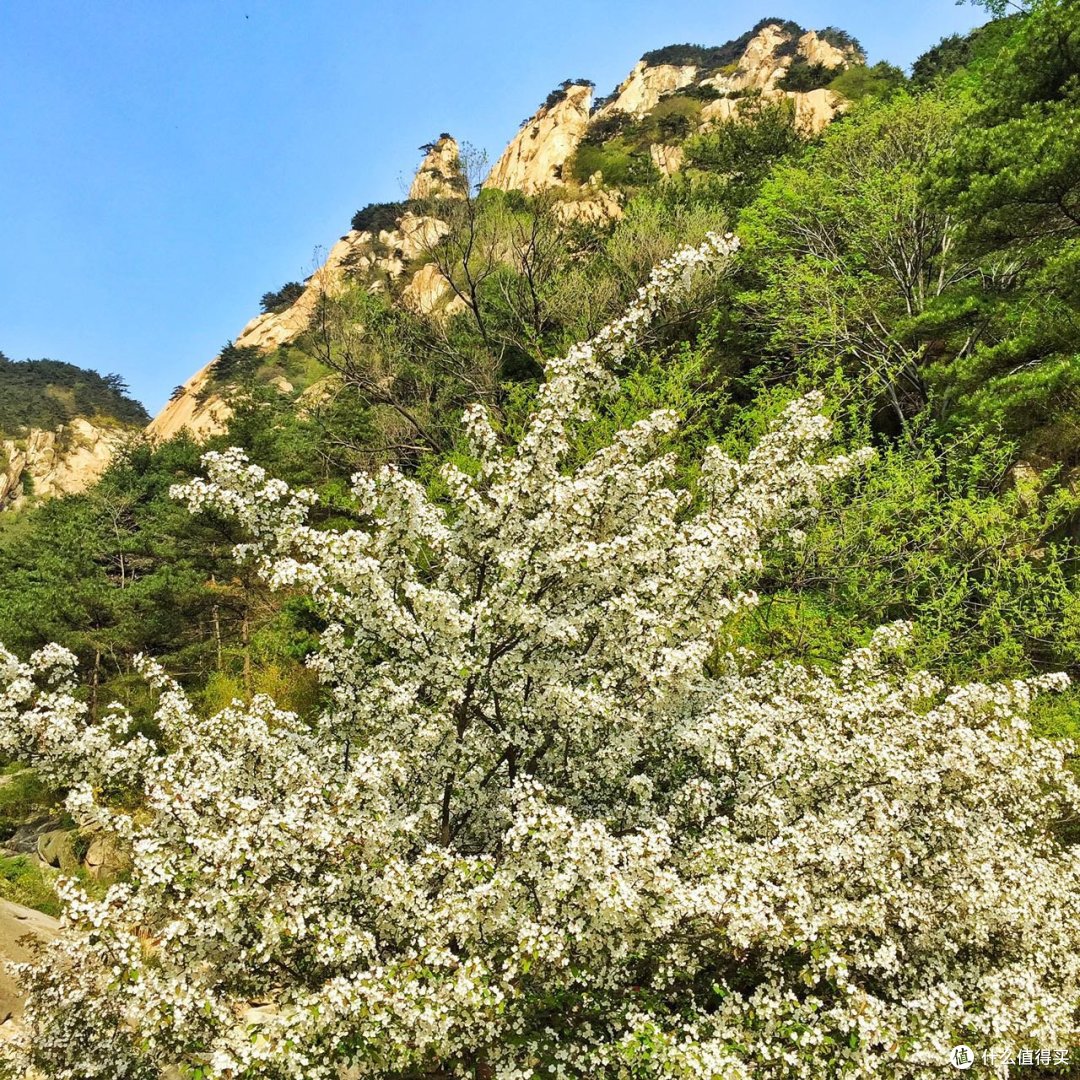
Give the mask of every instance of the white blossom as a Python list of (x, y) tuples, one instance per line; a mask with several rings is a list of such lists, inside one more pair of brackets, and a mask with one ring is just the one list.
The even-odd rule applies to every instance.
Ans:
[(1059, 678), (949, 689), (901, 662), (908, 627), (886, 626), (832, 674), (730, 652), (724, 622), (755, 599), (748, 587), (767, 534), (793, 533), (821, 483), (856, 465), (856, 459), (817, 460), (830, 434), (817, 397), (795, 403), (743, 463), (708, 449), (691, 491), (673, 483), (674, 461), (657, 449), (677, 419), (663, 410), (631, 427), (582, 464), (570, 466), (571, 436), (613, 384), (613, 367), (693, 271), (715, 267), (734, 250), (734, 239), (714, 237), (659, 266), (626, 315), (551, 364), (521, 440), (508, 450), (479, 405), (464, 415), (477, 469), (446, 468), (444, 500), (393, 468), (354, 478), (359, 529), (336, 532), (311, 525), (312, 493), (291, 491), (233, 450), (205, 457), (207, 477), (177, 489), (190, 507), (232, 514), (251, 536), (241, 551), (274, 585), (306, 588), (330, 624), (312, 661), (332, 701), (312, 726), (260, 696), (207, 717), (152, 663), (143, 666), (160, 695), (157, 742), (129, 736), (131, 722), (119, 705), (95, 723), (75, 694), (73, 658), (54, 646), (24, 662), (0, 653), (0, 745), (69, 787), (72, 813), (109, 824), (130, 842), (135, 870), (99, 902), (67, 883), (64, 933), (21, 973), (29, 992), (26, 1036), (5, 1050), (15, 1067), (62, 1079), (156, 1077), (171, 1064), (214, 1078), (638, 1078), (939, 1077), (951, 1044), (1065, 1046), (1075, 1037), (1080, 981), (1080, 861), (1050, 827), (1079, 803), (1059, 744), (1034, 738), (1023, 715), (1034, 693), (1062, 683)]

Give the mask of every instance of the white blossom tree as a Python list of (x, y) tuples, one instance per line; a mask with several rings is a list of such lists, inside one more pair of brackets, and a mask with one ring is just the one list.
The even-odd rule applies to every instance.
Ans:
[(727, 652), (724, 621), (755, 598), (746, 589), (766, 533), (792, 531), (821, 483), (853, 465), (843, 458), (816, 464), (830, 429), (813, 398), (796, 404), (742, 464), (710, 448), (688, 490), (673, 483), (674, 457), (660, 451), (677, 418), (662, 411), (626, 430), (582, 464), (570, 466), (573, 437), (662, 303), (731, 254), (733, 240), (715, 237), (660, 266), (625, 316), (551, 365), (518, 445), (505, 448), (482, 408), (466, 413), (474, 466), (445, 466), (439, 499), (392, 467), (354, 480), (359, 529), (338, 532), (311, 525), (312, 493), (291, 491), (234, 451), (206, 456), (207, 477), (177, 491), (192, 506), (231, 513), (251, 534), (241, 551), (273, 585), (306, 589), (330, 623), (313, 662), (332, 702), (312, 725), (260, 698), (206, 718), (161, 670), (143, 665), (160, 694), (155, 741), (137, 735), (121, 706), (95, 724), (75, 694), (74, 658), (54, 646), (24, 662), (0, 655), (0, 751), (33, 761), (48, 779), (68, 787), (71, 813), (114, 829), (132, 845), (134, 872), (97, 901), (67, 883), (65, 932), (21, 973), (29, 995), (25, 1035), (5, 1051), (14, 1074), (67, 1078), (270, 1078), (612, 1078), (938, 1077), (951, 1044), (1067, 1046), (1075, 1039), (1080, 988), (1080, 861), (1051, 828), (1079, 802), (1059, 745), (1033, 737), (1023, 715), (1035, 690), (1061, 684), (1054, 678), (950, 690), (903, 665), (904, 626), (888, 626), (832, 673)]

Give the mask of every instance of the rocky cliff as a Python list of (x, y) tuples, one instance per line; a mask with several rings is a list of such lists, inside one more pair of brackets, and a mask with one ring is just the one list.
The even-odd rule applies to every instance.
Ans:
[[(244, 326), (233, 344), (239, 348), (256, 348), (266, 353), (292, 342), (307, 328), (321, 296), (338, 294), (349, 275), (361, 278), (374, 292), (386, 287), (386, 283), (406, 278), (401, 295), (418, 310), (430, 313), (446, 298), (450, 288), (426, 265), (413, 272), (410, 268), (446, 229), (445, 223), (435, 217), (406, 211), (398, 220), (395, 228), (378, 232), (353, 230), (336, 241), (323, 264), (307, 279), (303, 293), (286, 310), (258, 315)], [(218, 386), (213, 374), (217, 357), (189, 379), (179, 392), (147, 426), (147, 434), (155, 441), (165, 441), (185, 429), (198, 440), (224, 431), (232, 412), (223, 386)], [(422, 165), (412, 188), (442, 193), (443, 189), (430, 180), (431, 172)]]
[(131, 430), (117, 427), (99, 426), (85, 418), (76, 418), (52, 431), (31, 427), (23, 436), (0, 439), (0, 510), (17, 509), (25, 505), (31, 496), (42, 498), (78, 493), (86, 489), (102, 475), (119, 447), (132, 436)]
[(642, 59), (635, 66), (625, 81), (619, 85), (613, 97), (597, 111), (597, 116), (601, 117), (617, 111), (636, 117), (642, 117), (655, 107), (662, 98), (694, 83), (699, 71), (697, 65), (651, 64)]
[(833, 119), (844, 103), (839, 94), (824, 87), (803, 91), (784, 90), (779, 85), (798, 62), (838, 72), (861, 60), (854, 46), (842, 49), (822, 38), (814, 31), (807, 31), (798, 36), (780, 24), (767, 24), (751, 39), (734, 71), (722, 71), (703, 78), (700, 85), (714, 90), (723, 96), (703, 107), (702, 116), (705, 121), (723, 121), (738, 113), (738, 95), (755, 90), (767, 99), (789, 98), (793, 103), (797, 118), (809, 133), (815, 134)]
[(738, 114), (740, 97), (755, 92), (768, 99), (791, 98), (798, 117), (810, 134), (821, 130), (836, 114), (843, 101), (838, 94), (823, 87), (805, 91), (786, 90), (778, 86), (795, 65), (815, 65), (837, 72), (863, 60), (855, 46), (838, 47), (812, 30), (799, 32), (789, 24), (769, 21), (748, 38), (739, 58), (719, 66), (710, 63), (707, 49), (700, 64), (651, 63), (643, 58), (596, 113), (598, 119), (620, 112), (640, 120), (665, 98), (687, 88), (699, 88), (718, 95), (702, 109), (702, 124), (727, 121)]
[(459, 146), (455, 138), (444, 132), (436, 141), (423, 148), (426, 152), (409, 189), (409, 200), (424, 200), (436, 198), (462, 198), (464, 181), (462, 170)]
[(484, 182), (484, 186), (506, 190), (520, 190), (529, 195), (564, 182), (563, 169), (585, 134), (589, 121), (593, 87), (589, 84), (573, 83), (563, 88), (555, 101), (541, 107), (510, 142)]

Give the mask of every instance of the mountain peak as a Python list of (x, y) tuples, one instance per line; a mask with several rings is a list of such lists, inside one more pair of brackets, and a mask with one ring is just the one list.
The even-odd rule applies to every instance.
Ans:
[(593, 84), (586, 80), (567, 80), (551, 94), (511, 141), (484, 182), (484, 187), (523, 191), (528, 194), (562, 183), (562, 170), (576, 149), (588, 126), (592, 102)]
[(442, 133), (436, 140), (420, 148), (426, 152), (409, 189), (408, 199), (419, 200), (433, 198), (459, 198), (463, 196), (462, 186), (465, 181), (462, 170), (459, 144), (449, 133)]

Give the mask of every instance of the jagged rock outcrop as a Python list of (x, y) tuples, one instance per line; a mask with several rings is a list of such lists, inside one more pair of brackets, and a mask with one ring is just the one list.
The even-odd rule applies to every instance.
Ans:
[(802, 130), (810, 134), (817, 134), (841, 113), (849, 107), (849, 103), (839, 94), (827, 88), (821, 88), (804, 92), (787, 92), (787, 96), (793, 101), (797, 123)]
[(0, 510), (19, 509), (31, 496), (43, 498), (83, 492), (103, 474), (116, 452), (132, 435), (131, 430), (113, 426), (100, 426), (87, 418), (78, 417), (52, 431), (32, 428), (22, 437), (0, 439)]
[(421, 314), (429, 315), (441, 310), (448, 315), (464, 309), (466, 305), (454, 292), (449, 283), (434, 263), (426, 263), (413, 274), (401, 293), (401, 301), (412, 310)]
[(742, 56), (732, 71), (724, 70), (701, 79), (700, 85), (711, 88), (722, 94), (742, 92), (753, 90), (772, 91), (797, 59), (810, 64), (820, 64), (827, 68), (844, 69), (859, 58), (854, 46), (844, 51), (823, 39), (813, 30), (804, 32), (798, 39), (794, 50), (790, 49), (792, 34), (779, 23), (770, 23), (761, 28), (748, 42)]
[(592, 88), (589, 84), (571, 84), (553, 104), (542, 106), (511, 141), (484, 182), (484, 187), (521, 191), (532, 194), (563, 182), (562, 171), (585, 134), (589, 122)]
[[(764, 100), (790, 99), (794, 107), (796, 122), (801, 130), (810, 135), (817, 134), (848, 107), (848, 103), (842, 96), (827, 88), (820, 88), (811, 91), (801, 92), (766, 89), (761, 95)], [(708, 102), (703, 108), (701, 114), (702, 122), (701, 129), (705, 130), (710, 124), (726, 122), (738, 117), (743, 98), (721, 98)]]
[(151, 421), (146, 429), (146, 433), (153, 441), (165, 441), (176, 436), (186, 429), (194, 439), (201, 440), (224, 431), (233, 411), (221, 396), (209, 390), (215, 358), (187, 380), (179, 391)]
[[(779, 24), (767, 24), (749, 42), (735, 71), (717, 74), (701, 80), (701, 84), (725, 95), (736, 95), (755, 90), (766, 100), (788, 99), (792, 101), (798, 124), (807, 134), (817, 134), (848, 105), (839, 94), (825, 87), (808, 91), (786, 91), (777, 86), (796, 60), (840, 70), (861, 59), (854, 48), (842, 49), (819, 37), (815, 31), (807, 31), (799, 37), (794, 52), (790, 51), (791, 34)], [(701, 114), (704, 124), (727, 121), (739, 115), (741, 97), (723, 97), (705, 104)]]
[(643, 59), (632, 70), (629, 76), (618, 87), (614, 97), (597, 111), (597, 116), (604, 116), (616, 111), (620, 111), (636, 117), (644, 116), (664, 97), (693, 83), (698, 73), (698, 67), (694, 65), (649, 64)]
[(847, 67), (856, 57), (856, 51), (854, 46), (847, 49), (842, 49), (819, 37), (817, 33), (811, 30), (801, 36), (798, 46), (798, 54), (812, 64), (820, 64), (828, 68)]
[[(737, 118), (742, 98), (748, 93), (758, 94), (766, 100), (791, 99), (800, 125), (808, 134), (816, 134), (846, 106), (841, 96), (825, 88), (808, 91), (786, 91), (777, 86), (795, 61), (841, 69), (861, 59), (854, 46), (842, 50), (811, 30), (802, 33), (794, 41), (792, 31), (779, 23), (768, 23), (749, 39), (738, 62), (718, 71), (708, 72), (695, 65), (652, 64), (640, 60), (612, 97), (595, 115), (600, 119), (619, 111), (640, 120), (664, 98), (694, 85), (711, 89), (722, 96), (705, 104), (701, 110), (702, 127)], [(649, 147), (653, 163), (666, 176), (682, 168), (681, 148), (657, 144)]]
[[(429, 146), (408, 191), (414, 210), (403, 212), (391, 230), (351, 231), (332, 247), (323, 265), (308, 279), (303, 293), (289, 308), (256, 316), (243, 328), (234, 345), (270, 351), (294, 341), (308, 325), (321, 295), (335, 292), (349, 276), (376, 291), (392, 286), (401, 303), (419, 313), (446, 315), (464, 306), (427, 255), (448, 226), (437, 217), (414, 213), (416, 203), (465, 196), (459, 144), (445, 133)], [(699, 62), (682, 64), (639, 62), (594, 117), (601, 119), (619, 111), (637, 119), (645, 116), (665, 98), (693, 86), (709, 88), (720, 96), (701, 105), (699, 130), (736, 118), (748, 93), (766, 100), (791, 99), (800, 126), (809, 133), (819, 132), (846, 104), (838, 94), (825, 88), (804, 92), (785, 91), (777, 85), (795, 62), (841, 68), (862, 60), (854, 46), (840, 48), (811, 31), (792, 31), (790, 23), (769, 22), (747, 39), (739, 60), (723, 67), (703, 68)], [(546, 102), (512, 139), (484, 181), (483, 187), (532, 193), (559, 188), (553, 210), (562, 222), (603, 223), (622, 216), (621, 192), (604, 186), (599, 174), (581, 186), (564, 173), (590, 125), (591, 84), (567, 82)], [(149, 424), (149, 435), (164, 440), (186, 428), (198, 439), (222, 431), (232, 413), (227, 401), (213, 386), (212, 362), (190, 378), (179, 395)], [(657, 142), (648, 147), (653, 164), (663, 175), (672, 175), (684, 166), (682, 146)]]
[(454, 138), (444, 133), (429, 148), (415, 175), (408, 193), (409, 200), (423, 200), (431, 198), (461, 198), (464, 194), (463, 187), (464, 181), (462, 170), (459, 145)]
[(670, 176), (681, 168), (685, 154), (683, 147), (658, 144), (651, 144), (650, 149), (650, 157), (654, 166), (665, 176)]
[(598, 181), (585, 186), (582, 197), (556, 201), (553, 206), (554, 213), (562, 223), (603, 224), (621, 219), (623, 211), (619, 192), (602, 188)]
[[(393, 230), (381, 230), (377, 236), (369, 231), (351, 231), (333, 245), (324, 263), (306, 281), (303, 294), (284, 311), (264, 313), (249, 321), (234, 341), (235, 346), (268, 352), (294, 341), (307, 328), (321, 296), (338, 294), (349, 274), (364, 280), (375, 291), (385, 287), (385, 279), (395, 279), (406, 273), (409, 264), (421, 258), (447, 229), (446, 224), (437, 218), (405, 212)], [(201, 440), (224, 431), (233, 412), (224, 396), (213, 388), (213, 368), (216, 358), (184, 383), (182, 391), (147, 425), (147, 435), (155, 441), (164, 441), (187, 429), (194, 438)], [(431, 297), (435, 286), (430, 282), (416, 290), (424, 292), (420, 305), (437, 303)]]

